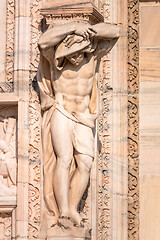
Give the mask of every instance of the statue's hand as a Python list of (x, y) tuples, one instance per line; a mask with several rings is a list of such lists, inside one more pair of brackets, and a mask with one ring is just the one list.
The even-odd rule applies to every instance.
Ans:
[(73, 34), (74, 35), (69, 35), (63, 40), (63, 44), (64, 43), (66, 47), (70, 48), (74, 43), (79, 43), (83, 41), (84, 40), (82, 36), (80, 36)]
[(84, 28), (84, 26), (76, 30), (74, 34), (66, 36), (67, 37), (63, 40), (63, 44), (64, 43), (66, 47), (70, 48), (74, 43), (81, 43), (83, 41), (89, 40), (93, 37), (95, 36), (96, 32), (93, 28), (92, 30), (92, 27), (86, 28), (86, 25)]
[(79, 36), (82, 36), (84, 40), (88, 40), (95, 36), (96, 32), (97, 33), (92, 27), (87, 27), (86, 29), (86, 26), (84, 27), (85, 26), (81, 27), (75, 31), (75, 34)]

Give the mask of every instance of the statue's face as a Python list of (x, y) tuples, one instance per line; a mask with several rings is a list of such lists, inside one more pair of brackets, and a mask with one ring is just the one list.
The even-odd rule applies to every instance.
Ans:
[(70, 63), (77, 66), (83, 61), (84, 57), (84, 53), (80, 52), (76, 52), (76, 53), (71, 54), (65, 57), (69, 60)]

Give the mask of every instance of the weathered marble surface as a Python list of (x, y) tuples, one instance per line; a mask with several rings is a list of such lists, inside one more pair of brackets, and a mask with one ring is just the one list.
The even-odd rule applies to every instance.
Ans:
[(2, 36), (0, 44), (0, 57), (1, 55), (0, 62), (0, 82), (4, 82), (5, 80), (6, 75), (5, 68), (6, 52), (6, 1), (3, 1), (1, 6), (0, 13), (0, 20), (1, 24), (0, 27), (0, 32), (3, 33)]
[[(160, 198), (160, 142), (160, 60), (160, 11), (160, 3), (156, 3), (153, 1), (149, 1), (141, 3), (140, 12), (141, 21), (140, 22), (140, 197), (140, 240), (148, 240), (150, 239), (159, 240), (160, 232), (159, 224), (160, 220), (160, 204), (159, 206)], [(152, 33), (149, 32), (152, 28)]]

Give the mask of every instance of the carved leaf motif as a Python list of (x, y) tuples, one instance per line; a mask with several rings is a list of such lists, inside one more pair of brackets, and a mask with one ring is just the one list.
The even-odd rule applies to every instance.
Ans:
[(6, 240), (11, 239), (11, 215), (9, 214), (1, 214), (0, 217), (0, 224), (3, 224), (4, 226), (4, 233), (1, 232), (1, 235), (5, 234), (4, 235), (4, 236), (3, 240)]
[(13, 60), (14, 42), (14, 10), (15, 12), (14, 5), (14, 0), (8, 0), (7, 3), (7, 28), (6, 32), (7, 36), (6, 37), (7, 41), (6, 48), (6, 74), (6, 83), (10, 83), (10, 89), (7, 89), (7, 92), (13, 91), (13, 65), (14, 61)]
[(138, 37), (138, 33), (136, 29), (135, 29), (131, 26), (129, 26), (128, 31), (129, 29), (128, 36), (130, 45), (131, 44), (135, 43)]
[(139, 0), (128, 0), (129, 8), (132, 9), (135, 7), (137, 7), (138, 1)]
[(30, 138), (29, 149), (29, 156), (31, 164), (30, 165), (30, 173), (29, 196), (29, 209), (28, 213), (29, 219), (29, 228), (28, 230), (29, 234), (29, 238), (38, 238), (38, 235), (40, 227), (40, 220), (41, 214), (40, 209), (41, 201), (40, 197), (41, 183), (40, 185), (41, 177), (40, 153), (41, 143), (41, 128), (40, 130), (41, 122), (41, 113), (39, 101), (38, 92), (36, 92), (37, 88), (35, 78), (39, 61), (39, 52), (37, 46), (38, 39), (41, 33), (40, 29), (41, 17), (39, 13), (39, 9), (41, 8), (42, 2), (41, 0), (33, 0), (30, 6), (31, 18), (31, 48), (30, 71), (30, 92), (29, 115)]
[[(100, 70), (100, 86), (99, 84), (100, 92), (100, 113), (98, 121), (98, 127), (100, 146), (100, 152), (98, 164), (98, 180), (97, 178), (98, 184), (98, 217), (99, 215), (98, 222), (99, 222), (98, 229), (98, 239), (109, 239), (110, 231), (111, 231), (110, 224), (110, 200), (111, 202), (109, 189), (110, 183), (110, 174), (108, 170), (110, 167), (110, 163), (109, 159), (110, 153), (110, 145), (111, 143), (109, 139), (111, 135), (111, 131), (110, 124), (111, 124), (109, 116), (111, 109), (111, 101), (112, 103), (111, 96), (113, 91), (111, 81), (111, 71), (110, 54), (109, 54), (103, 58), (101, 63)], [(110, 10), (110, 5), (108, 0), (107, 5), (109, 12)]]
[(129, 186), (128, 191), (128, 239), (139, 239), (139, 181), (138, 183), (139, 175), (139, 150), (138, 146), (139, 142), (139, 116), (138, 109), (139, 101), (138, 97), (139, 85), (139, 75), (138, 77), (139, 69), (139, 45), (138, 41), (139, 25), (139, 0), (128, 0), (128, 17), (129, 15), (128, 22), (128, 89), (129, 93), (128, 100), (128, 182)]

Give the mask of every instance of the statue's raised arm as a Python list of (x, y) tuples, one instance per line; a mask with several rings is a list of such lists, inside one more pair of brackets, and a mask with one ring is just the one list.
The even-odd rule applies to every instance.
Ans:
[(48, 48), (54, 47), (55, 46), (60, 42), (69, 34), (70, 34), (74, 33), (76, 29), (76, 25), (73, 23), (71, 24), (67, 23), (60, 24), (58, 24), (54, 25), (47, 30), (44, 34), (42, 34), (38, 42), (38, 45), (40, 50), (44, 50)]
[(97, 24), (88, 26), (83, 25), (79, 27), (79, 28), (75, 30), (75, 34), (78, 35), (87, 36), (92, 38), (93, 37), (101, 39), (111, 39), (118, 38), (120, 30), (118, 25), (111, 24), (105, 23), (101, 23)]
[[(88, 40), (94, 38), (102, 39), (104, 40), (115, 39), (119, 37), (119, 28), (117, 25), (113, 25), (106, 23), (101, 23), (94, 25), (92, 25), (88, 23), (82, 22), (84, 23), (72, 22), (67, 22), (69, 23), (64, 23), (56, 25), (52, 25), (54, 26), (50, 28), (40, 37), (38, 44), (40, 49), (44, 50), (45, 49), (49, 48), (54, 47), (62, 41), (68, 36), (79, 36), (83, 37), (83, 41)], [(67, 44), (69, 48), (73, 43), (74, 45), (74, 40), (71, 45)], [(76, 38), (75, 43), (77, 40)], [(63, 42), (67, 42), (67, 39), (66, 41)]]

